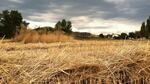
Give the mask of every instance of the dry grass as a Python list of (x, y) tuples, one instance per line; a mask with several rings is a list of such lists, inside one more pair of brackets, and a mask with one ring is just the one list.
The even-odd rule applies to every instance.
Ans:
[(36, 43), (40, 42), (44, 43), (59, 42), (73, 41), (73, 38), (70, 36), (65, 35), (61, 32), (55, 32), (47, 34), (43, 34), (41, 35), (37, 32), (33, 30), (27, 30), (22, 32), (20, 33), (22, 34), (16, 35), (16, 37), (12, 40), (15, 42), (30, 43)]
[(31, 43), (27, 44), (17, 43), (0, 43), (0, 83), (5, 84), (38, 84), (48, 84), (46, 83), (53, 84), (88, 84), (102, 84), (123, 84), (127, 83), (134, 84), (149, 84), (150, 70), (150, 46), (149, 41), (118, 41), (106, 40), (104, 41), (83, 41), (65, 42), (63, 43), (59, 42), (47, 44), (45, 43), (35, 43), (37, 44)]

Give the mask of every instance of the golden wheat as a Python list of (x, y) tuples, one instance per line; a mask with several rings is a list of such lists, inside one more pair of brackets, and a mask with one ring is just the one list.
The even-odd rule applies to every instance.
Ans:
[(21, 31), (21, 34), (14, 36), (16, 37), (12, 40), (15, 42), (30, 43), (37, 43), (41, 42), (44, 43), (59, 42), (64, 42), (73, 41), (73, 38), (70, 36), (64, 34), (64, 33), (56, 31), (57, 32), (51, 32), (47, 34), (40, 34), (36, 31), (32, 30), (24, 30), (26, 31)]
[(31, 43), (27, 44), (11, 42), (4, 42), (0, 43), (0, 83), (5, 84), (26, 84), (35, 83), (42, 84), (46, 83), (53, 84), (69, 84), (73, 83), (78, 84), (85, 84), (89, 82), (88, 84), (122, 84), (126, 83), (143, 84), (149, 84), (150, 68), (150, 46), (149, 41), (130, 41), (122, 40), (118, 41), (108, 40), (102, 41), (83, 41), (63, 42), (48, 43), (50, 44), (44, 43)]

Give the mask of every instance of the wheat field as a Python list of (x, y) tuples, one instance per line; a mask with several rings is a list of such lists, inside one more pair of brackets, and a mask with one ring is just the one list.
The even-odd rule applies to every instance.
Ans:
[(98, 41), (78, 41), (66, 42), (44, 43), (31, 43), (25, 44), (5, 41), (0, 43), (0, 84), (150, 84), (149, 78), (150, 76), (150, 45), (149, 41), (142, 41), (122, 40), (102, 40)]

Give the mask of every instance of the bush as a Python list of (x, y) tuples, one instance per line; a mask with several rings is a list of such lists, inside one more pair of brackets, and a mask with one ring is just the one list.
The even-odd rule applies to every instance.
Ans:
[(47, 34), (43, 34), (41, 35), (37, 32), (33, 30), (27, 30), (25, 31), (21, 31), (23, 32), (18, 35), (17, 34), (13, 40), (15, 42), (31, 43), (35, 43), (42, 42), (46, 43), (55, 42), (62, 42), (71, 41), (74, 39), (72, 37), (68, 36), (61, 32), (56, 32), (58, 31), (51, 33)]

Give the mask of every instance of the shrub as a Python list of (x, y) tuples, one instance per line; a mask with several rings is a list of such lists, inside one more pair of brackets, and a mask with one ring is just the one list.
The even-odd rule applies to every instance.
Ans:
[(21, 31), (23, 32), (18, 35), (17, 34), (13, 40), (15, 42), (31, 43), (35, 43), (42, 42), (46, 43), (55, 42), (61, 42), (72, 41), (73, 39), (73, 38), (67, 35), (66, 35), (62, 32), (57, 32), (57, 31), (52, 33), (44, 34), (40, 34), (37, 32), (33, 30), (27, 30), (25, 31)]

